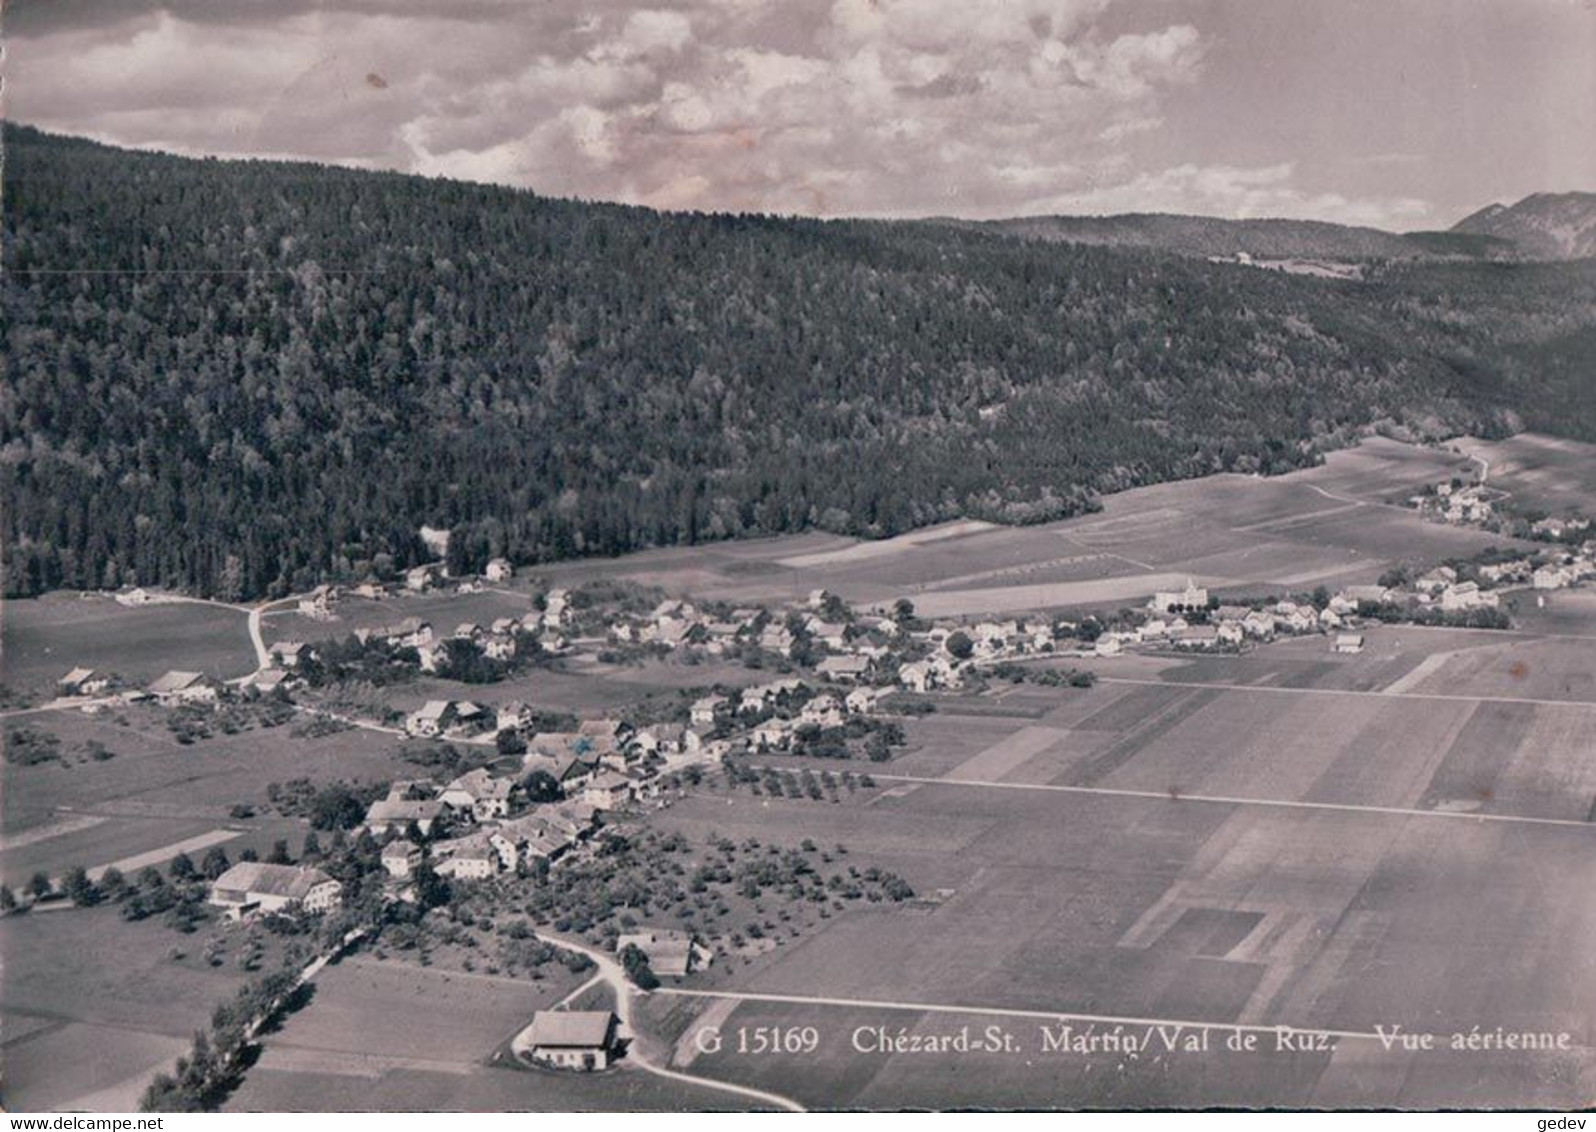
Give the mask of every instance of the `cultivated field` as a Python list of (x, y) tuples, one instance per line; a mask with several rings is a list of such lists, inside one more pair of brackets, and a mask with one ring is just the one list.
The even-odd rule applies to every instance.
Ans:
[(1371, 581), (1393, 563), (1471, 554), (1502, 539), (1482, 532), (1427, 522), (1398, 503), (1419, 487), (1475, 467), (1456, 453), (1377, 439), (1329, 456), (1324, 466), (1274, 478), (1226, 475), (1137, 489), (1107, 497), (1101, 513), (1034, 527), (1006, 528), (962, 521), (868, 544), (824, 534), (648, 552), (623, 559), (563, 564), (544, 571), (564, 585), (595, 577), (627, 577), (678, 593), (732, 601), (788, 601), (825, 587), (858, 604), (884, 604), (907, 595), (926, 616), (962, 616), (1134, 603), (1158, 589), (1178, 588), (1189, 578), (1222, 592), (1278, 592)]
[(1510, 492), (1516, 505), (1556, 512), (1572, 508), (1589, 514), (1596, 499), (1596, 445), (1525, 432), (1502, 441), (1465, 440), (1455, 444), (1460, 450), (1490, 462), (1490, 485)]
[(105, 596), (61, 593), (30, 600), (7, 600), (0, 625), (4, 659), (0, 669), (0, 683), (17, 692), (50, 697), (56, 681), (72, 668), (81, 666), (118, 674), (135, 683), (146, 683), (171, 669), (198, 671), (226, 680), (246, 675), (256, 667), (242, 611), (212, 604), (180, 602), (124, 607)]
[(527, 1024), (533, 1012), (555, 1004), (587, 977), (563, 973), (539, 983), (481, 974), (441, 971), (361, 956), (327, 969), (318, 980), (315, 999), (266, 1041), (263, 1054), (227, 1107), (239, 1111), (428, 1111), (469, 1110), (548, 1111), (623, 1108), (651, 1110), (725, 1107), (714, 1093), (628, 1069), (587, 1077), (517, 1067), (504, 1052), (509, 1039)]
[[(296, 848), (306, 829), (301, 823), (267, 819), (233, 820), (229, 812), (236, 803), (264, 806), (268, 784), (306, 776), (323, 783), (337, 778), (372, 781), (402, 776), (406, 765), (394, 757), (397, 739), (358, 729), (312, 739), (292, 736), (293, 724), (214, 737), (183, 746), (161, 725), (158, 709), (139, 707), (90, 716), (69, 710), (26, 716), (27, 726), (56, 735), (68, 760), (28, 766), (8, 764), (1, 768), (5, 829), (0, 845), (0, 880), (15, 886), (39, 869), (56, 876), (73, 866), (95, 867), (162, 850), (214, 831), (232, 833), (222, 844), (232, 857), (246, 845), (268, 850), (275, 838), (287, 836)], [(100, 762), (81, 753), (86, 743), (98, 743), (115, 757)]]
[[(1240, 658), (1145, 658), (1092, 662), (1104, 676), (1094, 689), (1047, 689), (1055, 708), (1037, 715), (1032, 689), (1008, 716), (998, 695), (981, 715), (960, 710), (969, 697), (945, 697), (948, 711), (908, 721), (907, 753), (870, 769), (878, 789), (841, 808), (683, 802), (654, 820), (695, 835), (840, 838), (859, 856), (903, 874), (929, 905), (842, 918), (754, 968), (702, 984), (717, 997), (687, 1000), (673, 1012), (673, 1033), (690, 1035), (701, 1010), (724, 1032), (755, 1025), (814, 1026), (822, 1038), (813, 1056), (770, 1058), (676, 1050), (694, 1071), (774, 1090), (820, 1106), (1572, 1105), (1596, 1090), (1596, 959), (1568, 943), (1596, 927), (1596, 906), (1569, 896), (1596, 878), (1596, 769), (1589, 758), (1596, 694), (1535, 703), (1511, 667), (1559, 644), (1491, 633), (1380, 628), (1362, 655), (1330, 657), (1322, 641), (1281, 642)], [(1259, 1026), (1260, 1053), (1045, 1054), (1039, 1032), (1061, 1015), (1078, 1029)], [(1477, 1027), (1570, 1034), (1567, 1051), (1387, 1051), (1375, 1031), (1395, 1025), (1449, 1035)], [(1016, 1052), (859, 1054), (850, 1041), (856, 1027), (946, 1035), (966, 1026), (1013, 1031)], [(1277, 1025), (1335, 1031), (1334, 1049), (1274, 1049)]]
[(35, 913), (0, 920), (6, 971), (0, 983), (0, 1021), (5, 1029), (0, 1064), (4, 1077), (4, 1105), (8, 1110), (132, 1111), (149, 1078), (187, 1051), (194, 1032), (206, 1026), (213, 1010), (251, 976), (232, 963), (213, 968), (198, 958), (204, 937), (181, 935), (162, 925), (159, 917), (134, 923), (122, 921), (115, 906)]

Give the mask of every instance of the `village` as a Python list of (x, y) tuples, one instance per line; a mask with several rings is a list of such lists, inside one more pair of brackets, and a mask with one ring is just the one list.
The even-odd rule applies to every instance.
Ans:
[[(996, 868), (1016, 893), (1049, 884), (1051, 905), (1024, 899), (1001, 916), (1039, 946), (1062, 939), (1045, 908), (1079, 908), (1075, 932), (1090, 939), (1093, 910), (1124, 899), (1117, 869), (1053, 869), (1106, 843), (1133, 845), (1151, 867), (1171, 830), (1197, 855), (1211, 814), (1267, 824), (1282, 798), (1324, 823), (1408, 821), (1472, 836), (1456, 818), (1581, 821), (1590, 799), (1540, 788), (1542, 768), (1567, 766), (1590, 677), (1580, 660), (1589, 629), (1596, 546), (1573, 516), (1528, 534), (1433, 522), (1393, 503), (1441, 471), (1429, 450), (1390, 452), (1424, 464), (1404, 487), (1357, 503), (1276, 481), (1237, 480), (1228, 490), (1258, 494), (1251, 515), (1226, 511), (1223, 561), (1161, 488), (1128, 513), (1017, 532), (962, 523), (894, 542), (847, 544), (832, 537), (671, 551), (612, 562), (447, 569), (443, 532), (425, 532), (434, 563), (237, 604), (144, 586), (57, 595), (22, 610), (37, 626), (5, 697), (8, 773), (28, 781), (35, 823), (7, 847), (7, 919), (45, 963), (61, 933), (91, 924), (152, 974), (183, 986), (185, 1017), (201, 1022), (239, 983), (257, 1014), (294, 1013), (242, 1087), (239, 1104), (274, 1104), (314, 1079), (299, 1043), (367, 1052), (369, 1028), (340, 1032), (348, 1018), (397, 1018), (383, 1057), (441, 1057), (505, 1094), (628, 1087), (638, 1078), (756, 1086), (736, 1065), (680, 1046), (680, 1027), (732, 994), (751, 1025), (772, 982), (849, 998), (853, 973), (891, 987), (904, 954), (901, 998), (947, 1002), (964, 958), (957, 940), (985, 930)], [(176, 1049), (156, 1034), (125, 1103), (190, 1104)], [(1145, 951), (1139, 930), (1115, 930), (1113, 946), (1175, 972), (1179, 949)], [(1149, 1012), (1158, 972), (1130, 984), (1117, 1009)], [(1256, 523), (1299, 540), (1249, 559)], [(1505, 700), (1538, 723), (1488, 735)], [(960, 999), (1001, 1003), (997, 969)], [(286, 974), (316, 982), (317, 1002), (300, 1012)], [(437, 1011), (463, 1016), (443, 1047), (429, 1036)], [(397, 1059), (384, 1088), (409, 1089), (417, 1077)], [(1020, 963), (1043, 995), (1047, 964)], [(231, 1031), (208, 1031), (211, 1047), (237, 1048)], [(354, 1077), (312, 1082), (329, 1099)], [(1322, 538), (1346, 539), (1364, 554), (1323, 549)], [(1470, 752), (1509, 748), (1488, 770)]]

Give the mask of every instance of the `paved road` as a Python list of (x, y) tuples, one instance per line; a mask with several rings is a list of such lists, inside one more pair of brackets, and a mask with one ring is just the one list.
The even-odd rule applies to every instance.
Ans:
[(774, 1093), (670, 1069), (652, 1059), (652, 1055), (645, 1047), (643, 1036), (634, 1020), (633, 1006), (636, 998), (648, 994), (629, 981), (615, 956), (592, 947), (584, 942), (538, 927), (536, 933), (537, 937), (558, 948), (582, 954), (594, 962), (599, 972), (597, 977), (611, 988), (616, 1004), (616, 1012), (622, 1025), (633, 1037), (626, 1062), (656, 1076), (684, 1082), (699, 1087), (730, 1093), (759, 1104), (797, 1112), (805, 1111), (802, 1105), (791, 1099)]

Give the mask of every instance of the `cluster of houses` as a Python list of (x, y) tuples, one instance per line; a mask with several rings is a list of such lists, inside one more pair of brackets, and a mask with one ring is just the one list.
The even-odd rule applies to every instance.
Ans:
[(1433, 490), (1410, 497), (1409, 502), (1425, 516), (1455, 525), (1486, 525), (1498, 518), (1492, 496), (1499, 498), (1501, 494), (1481, 484), (1455, 485), (1449, 481), (1435, 485)]

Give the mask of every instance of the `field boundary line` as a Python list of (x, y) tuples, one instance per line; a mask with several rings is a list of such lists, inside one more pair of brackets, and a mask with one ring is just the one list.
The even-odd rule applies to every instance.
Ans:
[(1577, 827), (1589, 830), (1596, 829), (1590, 821), (1503, 814), (1391, 807), (1350, 803), (1315, 802), (1182, 793), (1178, 791), (1158, 791), (1042, 783), (1024, 783), (903, 775), (872, 771), (870, 777), (879, 782), (898, 782), (1020, 791), (1048, 792), (1182, 802), (1250, 806), (1404, 817), (1446, 818), (1482, 822)]
[(1187, 688), (1208, 688), (1243, 692), (1406, 699), (1469, 703), (1523, 704), (1536, 706), (1596, 708), (1596, 702), (1585, 700), (1560, 700), (1539, 698), (1398, 691), (1394, 692), (1377, 689), (1344, 689), (1313, 687), (1294, 687), (1226, 682), (1185, 681), (1103, 675), (1097, 675), (1098, 683)]

